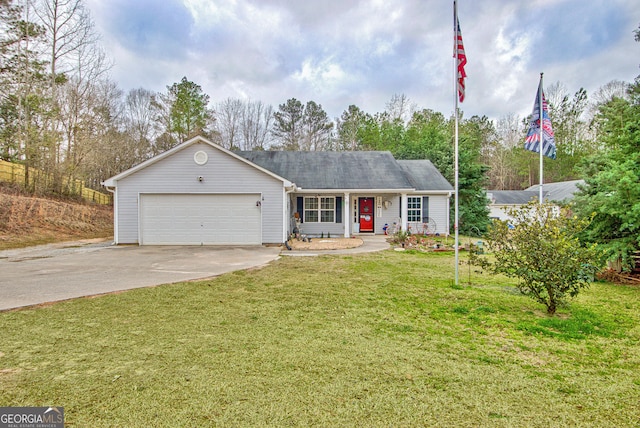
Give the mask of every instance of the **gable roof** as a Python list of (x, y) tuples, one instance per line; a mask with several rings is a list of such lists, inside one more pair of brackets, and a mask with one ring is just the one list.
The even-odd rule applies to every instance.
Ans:
[(486, 193), (492, 204), (499, 205), (523, 205), (539, 197), (538, 192), (530, 191), (504, 190), (493, 190)]
[(355, 190), (359, 189), (368, 190), (404, 190), (411, 191), (415, 189), (414, 185), (408, 180), (403, 170), (390, 152), (376, 151), (331, 152), (269, 151), (236, 152), (249, 161), (290, 180), (303, 190)]
[(416, 190), (421, 191), (443, 191), (453, 190), (453, 187), (433, 164), (430, 160), (399, 160), (397, 161), (408, 180)]
[[(547, 200), (559, 202), (572, 200), (575, 193), (579, 190), (577, 186), (579, 184), (584, 184), (584, 180), (571, 180), (573, 181), (568, 181), (552, 183), (547, 183), (543, 184), (543, 189)], [(539, 185), (535, 185), (525, 189), (528, 191), (532, 191), (539, 192)]]
[(292, 183), (282, 176), (277, 175), (272, 171), (251, 163), (236, 153), (228, 150), (200, 136), (197, 136), (180, 144), (175, 147), (149, 159), (102, 182), (105, 187), (115, 187), (118, 180), (120, 180), (164, 159), (194, 144), (199, 143), (207, 144), (213, 148), (218, 150), (267, 174), (278, 180), (283, 182), (286, 187), (292, 186)]
[(283, 182), (286, 187), (295, 186), (301, 190), (344, 190), (411, 191), (449, 192), (453, 190), (452, 186), (429, 160), (415, 160), (397, 161), (390, 152), (380, 151), (326, 152), (276, 151), (244, 151), (236, 152), (228, 150), (202, 137), (198, 136), (112, 177), (101, 183), (107, 187), (117, 187), (117, 182), (196, 143), (204, 143), (269, 175)]
[[(491, 190), (487, 191), (487, 195), (493, 205), (522, 205), (539, 198), (539, 185), (534, 185), (522, 191), (512, 190)], [(579, 190), (577, 184), (583, 184), (585, 180), (574, 180), (561, 182), (543, 184), (543, 196), (545, 200), (553, 202), (565, 202), (573, 199), (573, 195)]]

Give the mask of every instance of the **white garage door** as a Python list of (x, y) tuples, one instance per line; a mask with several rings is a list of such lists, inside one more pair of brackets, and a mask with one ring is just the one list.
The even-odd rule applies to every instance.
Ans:
[(261, 208), (255, 203), (261, 199), (259, 194), (141, 194), (140, 199), (140, 245), (259, 245), (262, 243)]

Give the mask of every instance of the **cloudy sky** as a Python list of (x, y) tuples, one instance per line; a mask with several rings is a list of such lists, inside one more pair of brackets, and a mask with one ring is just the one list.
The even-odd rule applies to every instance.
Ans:
[[(332, 119), (354, 104), (369, 113), (381, 112), (394, 94), (404, 94), (420, 108), (429, 108), (449, 115), (453, 110), (453, 1), (443, 0), (86, 0), (108, 54), (115, 63), (110, 75), (125, 91), (140, 87), (161, 92), (184, 76), (201, 86), (214, 103), (229, 97), (258, 100), (276, 107), (290, 98), (320, 103)], [(640, 43), (635, 42), (633, 32), (640, 25), (640, 0), (459, 0), (458, 11), (467, 58), (467, 98), (461, 106), (466, 117), (483, 114), (495, 119), (511, 112), (526, 117), (532, 108), (540, 72), (544, 72), (545, 87), (560, 81), (572, 94), (583, 86), (591, 94), (601, 86), (615, 79), (630, 82), (640, 73)]]

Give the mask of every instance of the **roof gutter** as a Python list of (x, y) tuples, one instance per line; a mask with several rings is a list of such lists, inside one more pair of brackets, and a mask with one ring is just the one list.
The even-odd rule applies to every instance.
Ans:
[(361, 188), (347, 189), (306, 189), (298, 188), (299, 193), (316, 193), (314, 194), (323, 193), (331, 194), (334, 193), (406, 193), (415, 192), (416, 190), (412, 188), (396, 189), (365, 189)]
[(328, 194), (341, 193), (364, 194), (370, 193), (385, 194), (427, 194), (446, 195), (450, 197), (453, 193), (453, 190), (419, 190), (414, 188), (392, 189), (364, 189), (360, 188), (350, 189), (307, 189), (298, 188), (295, 190), (299, 193), (308, 194)]
[(104, 181), (100, 183), (102, 184), (101, 185), (105, 187), (107, 191), (113, 194), (115, 194), (115, 190), (116, 188), (115, 186), (107, 185)]

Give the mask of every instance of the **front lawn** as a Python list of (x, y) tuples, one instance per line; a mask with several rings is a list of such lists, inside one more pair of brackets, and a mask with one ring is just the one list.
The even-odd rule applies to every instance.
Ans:
[(595, 284), (551, 319), (542, 306), (519, 294), (507, 279), (471, 273), (471, 285), (467, 285), (469, 273), (465, 265), (460, 270), (461, 287), (452, 286), (453, 255), (386, 251), (356, 256), (286, 257), (260, 270), (237, 272), (206, 281), (182, 283), (60, 303), (46, 307), (0, 313), (0, 406), (63, 406), (68, 427), (332, 426), (489, 426), (493, 427), (636, 426), (640, 425), (640, 288), (602, 283)]

